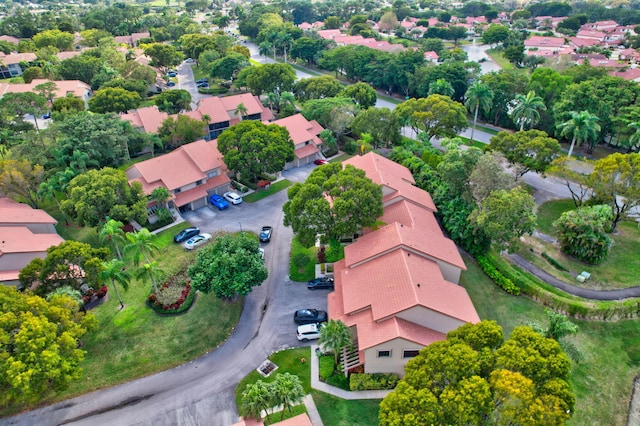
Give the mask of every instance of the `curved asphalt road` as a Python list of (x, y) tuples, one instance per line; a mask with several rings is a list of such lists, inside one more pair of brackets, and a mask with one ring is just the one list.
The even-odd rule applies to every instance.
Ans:
[[(326, 309), (326, 290), (308, 291), (305, 284), (291, 282), (288, 278), (289, 253), (292, 235), (291, 229), (283, 226), (282, 205), (286, 199), (286, 191), (282, 191), (256, 203), (233, 206), (223, 212), (206, 208), (188, 214), (189, 220), (206, 232), (222, 229), (238, 231), (241, 225), (243, 230), (257, 232), (261, 225), (273, 225), (274, 231), (271, 243), (261, 245), (265, 250), (265, 260), (270, 271), (269, 278), (246, 297), (244, 309), (237, 328), (229, 339), (213, 352), (179, 367), (106, 389), (97, 391), (0, 421), (1, 425), (58, 425), (62, 424), (87, 425), (210, 425), (228, 426), (238, 421), (233, 391), (240, 379), (257, 367), (275, 350), (302, 345), (297, 341), (292, 315), (295, 310), (307, 307)], [(312, 165), (282, 173), (290, 180), (303, 181), (312, 169)], [(212, 295), (199, 295), (199, 297), (215, 297)]]

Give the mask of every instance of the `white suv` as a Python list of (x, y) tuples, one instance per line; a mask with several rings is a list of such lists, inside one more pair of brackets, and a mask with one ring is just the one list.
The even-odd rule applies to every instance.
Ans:
[(297, 327), (297, 340), (305, 342), (309, 340), (317, 340), (320, 336), (320, 331), (322, 324), (313, 323), (309, 324), (301, 325)]

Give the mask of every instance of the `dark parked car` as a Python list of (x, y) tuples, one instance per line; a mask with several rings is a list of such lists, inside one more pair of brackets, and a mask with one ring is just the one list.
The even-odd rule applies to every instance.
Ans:
[(209, 88), (209, 84), (207, 83), (198, 83), (197, 85), (197, 89), (198, 88), (208, 89)]
[(195, 83), (198, 84), (207, 83), (208, 85), (209, 81), (208, 78), (203, 78), (196, 80)]
[(50, 119), (51, 117), (51, 113), (50, 111), (46, 113), (42, 116), (42, 119)]
[(273, 229), (271, 226), (262, 226), (259, 238), (261, 242), (269, 242), (271, 238)]
[(174, 237), (174, 242), (178, 243), (183, 242), (189, 239), (194, 236), (198, 235), (201, 231), (196, 227), (190, 227), (181, 231), (176, 235)]
[(175, 77), (177, 76), (177, 72), (175, 70), (171, 70), (166, 74), (170, 77)]
[(307, 287), (309, 290), (322, 289), (327, 289), (334, 290), (334, 277), (321, 277), (315, 279), (308, 282)]
[(327, 322), (327, 312), (314, 309), (302, 309), (294, 312), (294, 322), (299, 325), (306, 324)]
[(168, 81), (167, 84), (168, 87), (172, 87), (176, 86), (176, 83), (172, 81)]
[(228, 208), (229, 207), (229, 203), (223, 198), (220, 195), (216, 194), (212, 194), (209, 199), (212, 205), (213, 205), (219, 209), (219, 210), (223, 210)]

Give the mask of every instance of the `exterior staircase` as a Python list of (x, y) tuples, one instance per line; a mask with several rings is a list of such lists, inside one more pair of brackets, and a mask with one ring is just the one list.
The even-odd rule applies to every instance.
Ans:
[(340, 358), (344, 375), (347, 376), (350, 369), (355, 367), (361, 364), (357, 347), (357, 342), (353, 342), (352, 346), (345, 346), (341, 348)]

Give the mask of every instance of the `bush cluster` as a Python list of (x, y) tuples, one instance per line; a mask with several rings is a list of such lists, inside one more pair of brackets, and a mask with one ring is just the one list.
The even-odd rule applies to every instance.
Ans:
[(567, 271), (569, 270), (562, 265), (555, 259), (550, 256), (545, 252), (542, 252), (542, 257), (549, 263), (557, 269), (561, 271)]
[(488, 277), (509, 294), (516, 295), (520, 295), (520, 289), (513, 281), (502, 274), (502, 272), (497, 269), (487, 257), (483, 256), (478, 256), (477, 259), (479, 265)]
[(321, 381), (325, 381), (333, 374), (334, 370), (334, 357), (329, 355), (324, 355), (319, 357), (319, 374)]
[(158, 292), (153, 292), (148, 298), (148, 302), (153, 309), (160, 313), (176, 313), (183, 312), (191, 306), (195, 293), (192, 289), (187, 276), (182, 272), (173, 276), (158, 288)]
[(395, 388), (399, 380), (398, 374), (388, 373), (374, 373), (372, 374), (363, 373), (359, 374), (350, 374), (349, 386), (351, 391), (372, 390), (386, 390)]

